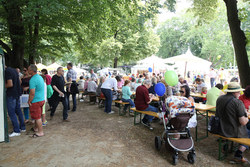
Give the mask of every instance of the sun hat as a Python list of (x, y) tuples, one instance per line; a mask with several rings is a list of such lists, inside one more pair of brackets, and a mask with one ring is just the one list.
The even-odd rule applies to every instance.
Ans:
[(223, 91), (226, 92), (237, 92), (245, 90), (244, 89), (243, 90), (237, 82), (231, 82), (228, 84), (228, 88)]

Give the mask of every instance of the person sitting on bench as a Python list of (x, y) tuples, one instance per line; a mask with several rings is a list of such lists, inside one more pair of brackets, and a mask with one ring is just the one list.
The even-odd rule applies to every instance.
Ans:
[(126, 111), (129, 105), (133, 108), (135, 107), (135, 105), (133, 101), (132, 101), (130, 97), (132, 94), (132, 92), (130, 90), (130, 80), (126, 80), (123, 87), (122, 88), (122, 101), (125, 102), (129, 102), (129, 104), (126, 104), (124, 107), (124, 111), (122, 112), (126, 113)]
[[(152, 96), (149, 96), (149, 94), (148, 90), (151, 86), (151, 81), (149, 80), (145, 80), (142, 86), (137, 87), (136, 91), (135, 106), (137, 110), (146, 111), (158, 112), (158, 110), (157, 108), (150, 105), (149, 104), (152, 100)], [(148, 127), (152, 130), (153, 129), (150, 123), (152, 122), (153, 116), (145, 115), (143, 119), (142, 120), (142, 124)]]
[[(228, 93), (219, 97), (216, 102), (216, 114), (220, 119), (221, 130), (220, 135), (231, 138), (249, 138), (248, 134), (249, 134), (247, 130), (246, 125), (248, 122), (248, 118), (246, 110), (243, 103), (238, 99), (240, 95), (240, 91), (245, 90), (241, 88), (239, 84), (235, 82), (232, 82), (228, 84), (228, 88), (224, 91)], [(234, 156), (234, 160), (238, 162), (249, 162), (242, 155), (244, 151), (248, 148), (248, 146), (242, 145), (240, 145)]]

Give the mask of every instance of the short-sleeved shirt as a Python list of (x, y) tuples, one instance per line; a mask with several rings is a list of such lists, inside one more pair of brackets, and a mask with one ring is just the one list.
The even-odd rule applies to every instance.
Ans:
[(146, 110), (144, 109), (148, 108), (149, 104), (147, 103), (150, 101), (148, 89), (143, 85), (142, 85), (138, 87), (137, 87), (136, 91), (135, 106), (137, 110)]
[[(241, 125), (239, 121), (239, 118), (243, 116), (247, 116), (245, 110), (244, 104), (240, 100), (235, 98), (232, 94), (226, 94), (228, 95), (223, 95), (218, 98), (216, 104), (216, 117), (217, 115), (220, 119), (221, 131), (220, 135), (227, 137), (244, 138), (248, 138), (247, 130), (246, 126)], [(227, 105), (224, 111), (224, 108), (228, 100), (230, 100), (231, 98), (231, 100)]]
[[(52, 78), (51, 86), (54, 87), (52, 86), (56, 86), (61, 92), (65, 93), (64, 87), (65, 85), (65, 81), (63, 76), (54, 75)], [(58, 96), (60, 94), (56, 91), (55, 91), (52, 93)]]
[[(214, 88), (209, 89), (206, 96), (207, 97), (207, 101), (206, 104), (214, 106), (216, 106), (216, 102), (218, 98), (221, 94), (222, 91), (216, 87), (212, 87)], [(216, 109), (211, 109), (211, 111), (216, 111)]]
[(7, 67), (5, 70), (5, 82), (7, 82), (7, 80), (12, 80), (13, 86), (14, 87), (7, 88), (6, 93), (6, 94), (8, 97), (12, 97), (16, 98), (20, 97), (21, 93), (21, 89), (19, 77), (18, 72), (14, 69), (10, 67)]
[(243, 103), (244, 104), (246, 109), (249, 110), (250, 108), (250, 98), (247, 98), (244, 94), (239, 97), (239, 98)]
[(97, 87), (97, 83), (96, 85), (95, 81), (90, 81), (89, 80), (88, 85), (87, 91), (90, 92), (96, 92)]
[(66, 78), (66, 79), (68, 83), (70, 78), (73, 80), (71, 81), (76, 81), (77, 77), (77, 75), (76, 71), (72, 70), (74, 69), (69, 69), (67, 73)]
[(46, 79), (46, 85), (51, 85), (51, 81), (52, 79), (50, 75), (47, 74), (45, 75)]
[(130, 92), (130, 87), (128, 86), (123, 86), (122, 89), (122, 98), (125, 99), (130, 99), (130, 97), (132, 94), (131, 90)]
[(117, 80), (114, 78), (108, 78), (108, 80), (107, 78), (103, 84), (102, 84), (101, 88), (108, 89), (112, 89), (113, 87), (116, 92), (117, 90)]
[(36, 74), (32, 76), (29, 82), (29, 89), (32, 90), (30, 89), (35, 89), (35, 95), (31, 103), (35, 103), (38, 102), (43, 101), (45, 100), (44, 93), (44, 81), (42, 77), (38, 74)]

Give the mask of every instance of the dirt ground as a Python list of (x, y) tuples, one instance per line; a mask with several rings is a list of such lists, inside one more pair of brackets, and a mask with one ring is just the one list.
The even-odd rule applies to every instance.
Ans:
[[(72, 122), (62, 122), (62, 105), (59, 106), (52, 121), (48, 120), (48, 125), (44, 128), (45, 136), (38, 138), (30, 138), (31, 132), (23, 133), (18, 137), (10, 138), (10, 143), (0, 143), (0, 167), (41, 167), (45, 166), (52, 167), (75, 167), (82, 166), (91, 167), (108, 166), (131, 167), (154, 166), (161, 167), (172, 166), (172, 153), (164, 147), (158, 152), (154, 146), (154, 137), (160, 135), (163, 131), (163, 126), (158, 123), (153, 123), (154, 130), (152, 131), (141, 125), (133, 126), (133, 117), (127, 116), (119, 116), (117, 112), (111, 115), (106, 114), (100, 109), (95, 105), (91, 105), (85, 102), (78, 102), (78, 107), (76, 113), (69, 112), (69, 118)], [(196, 161), (194, 165), (189, 164), (187, 160), (187, 152), (183, 152), (179, 154), (178, 166), (239, 166), (239, 164), (231, 164), (232, 154), (224, 161), (217, 161), (218, 151), (218, 144), (215, 137), (210, 135), (207, 139), (195, 143), (196, 153)], [(250, 154), (248, 150), (244, 155), (250, 160)], [(12, 125), (9, 123), (9, 131), (12, 131)], [(31, 129), (31, 125), (27, 125), (27, 129)], [(117, 107), (113, 107), (113, 110), (118, 111)], [(194, 129), (191, 130), (194, 137)]]

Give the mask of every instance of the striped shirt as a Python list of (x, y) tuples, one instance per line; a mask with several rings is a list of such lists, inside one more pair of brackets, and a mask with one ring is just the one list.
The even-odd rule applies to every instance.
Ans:
[(77, 75), (76, 71), (72, 70), (74, 69), (69, 69), (67, 73), (66, 78), (66, 79), (68, 83), (71, 77), (72, 81), (76, 81), (77, 77)]

